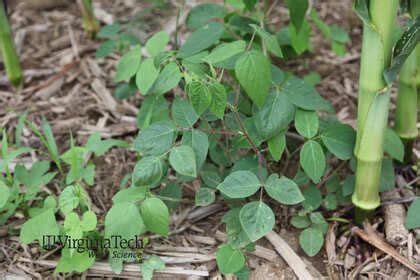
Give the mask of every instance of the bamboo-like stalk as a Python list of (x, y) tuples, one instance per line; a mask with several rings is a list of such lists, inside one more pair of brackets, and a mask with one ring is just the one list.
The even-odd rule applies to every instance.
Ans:
[(94, 14), (92, 0), (78, 0), (78, 4), (80, 8), (82, 14), (83, 26), (86, 32), (90, 37), (94, 38), (99, 30), (99, 24)]
[(363, 38), (359, 84), (358, 114), (357, 135), (355, 150), (355, 155), (357, 160), (356, 181), (356, 187), (353, 195), (352, 200), (358, 211), (356, 211), (356, 221), (362, 221), (380, 204), (379, 191), (380, 176), (383, 153), (383, 146), (384, 132), (387, 125), (387, 120), (389, 107), (390, 91), (383, 77), (384, 70), (389, 66), (392, 53), (394, 24), (396, 24), (396, 18), (398, 6), (398, 0), (369, 0), (369, 7), (370, 23), (364, 23), (363, 28)]
[[(418, 135), (418, 130), (416, 126), (417, 122), (417, 118), (418, 88), (420, 88), (420, 45), (418, 45), (415, 50), (407, 59), (401, 69), (399, 83), (395, 121), (395, 130), (402, 140), (405, 146), (405, 163), (410, 163), (412, 159), (412, 146), (414, 141)], [(414, 20), (420, 13), (420, 1), (413, 1), (415, 0), (409, 2), (409, 13)]]
[(15, 87), (20, 88), (22, 85), (23, 80), (22, 77), (22, 72), (20, 64), (18, 55), (16, 50), (12, 33), (8, 20), (3, 0), (0, 0), (0, 48), (2, 56), (5, 69), (9, 80)]
[(411, 162), (412, 154), (412, 144), (418, 135), (417, 122), (417, 93), (416, 72), (420, 71), (417, 67), (417, 55), (414, 51), (407, 59), (401, 69), (399, 81), (398, 94), (396, 106), (395, 120), (395, 124), (394, 126), (395, 130), (402, 140), (405, 146), (405, 157), (404, 161), (407, 163)]

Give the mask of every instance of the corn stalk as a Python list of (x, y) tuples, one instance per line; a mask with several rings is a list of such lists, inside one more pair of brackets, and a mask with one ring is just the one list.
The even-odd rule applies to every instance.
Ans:
[[(405, 162), (410, 164), (412, 157), (412, 146), (414, 141), (418, 135), (418, 130), (416, 126), (417, 122), (417, 109), (418, 87), (420, 87), (420, 46), (417, 46), (415, 51), (408, 58), (401, 69), (398, 91), (397, 104), (395, 118), (395, 130), (402, 140), (405, 146)], [(413, 20), (420, 15), (420, 1), (409, 1), (409, 11)]]
[(20, 64), (19, 59), (15, 46), (13, 38), (12, 33), (8, 20), (5, 4), (2, 0), (0, 0), (0, 48), (3, 60), (4, 65), (9, 81), (16, 87), (21, 88), (23, 80), (22, 77), (22, 72)]
[(357, 134), (355, 150), (355, 155), (357, 160), (356, 181), (356, 188), (351, 200), (359, 211), (356, 211), (356, 218), (358, 222), (362, 221), (380, 204), (379, 189), (383, 151), (384, 132), (387, 125), (390, 95), (390, 88), (384, 79), (383, 72), (389, 67), (392, 55), (393, 35), (398, 7), (398, 0), (377, 0), (363, 1), (356, 1), (355, 9), (363, 21), (363, 38), (359, 84), (358, 115)]
[(80, 8), (82, 14), (83, 26), (86, 32), (90, 37), (94, 38), (99, 30), (99, 24), (96, 18), (95, 18), (92, 0), (77, 0), (78, 4)]

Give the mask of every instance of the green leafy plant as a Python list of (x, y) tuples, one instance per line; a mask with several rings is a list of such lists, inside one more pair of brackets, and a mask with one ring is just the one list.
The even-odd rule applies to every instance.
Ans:
[[(351, 193), (347, 194), (347, 198), (337, 202), (338, 190), (334, 189), (323, 199), (319, 188), (323, 186), (327, 169), (327, 159), (334, 157), (344, 160), (351, 159), (356, 134), (350, 126), (342, 124), (333, 118), (320, 118), (316, 111), (333, 112), (332, 106), (320, 96), (314, 87), (317, 77), (309, 77), (308, 81), (280, 69), (271, 63), (271, 56), (283, 58), (283, 48), (274, 34), (268, 29), (259, 24), (264, 18), (259, 5), (244, 6), (240, 9), (256, 10), (254, 17), (247, 17), (239, 13), (228, 16), (224, 7), (214, 4), (203, 4), (192, 9), (187, 18), (187, 25), (193, 32), (178, 49), (168, 50), (169, 36), (162, 31), (151, 36), (143, 46), (136, 44), (125, 53), (117, 66), (116, 81), (132, 86), (145, 97), (137, 118), (140, 131), (132, 146), (140, 158), (132, 173), (132, 187), (121, 192), (149, 189), (165, 185), (152, 207), (160, 210), (148, 211), (153, 219), (148, 222), (143, 208), (150, 209), (147, 202), (141, 194), (141, 213), (144, 225), (150, 230), (163, 235), (167, 232), (167, 209), (159, 206), (163, 200), (168, 206), (180, 198), (179, 183), (197, 180), (201, 183), (194, 200), (198, 206), (208, 205), (220, 199), (225, 199), (231, 209), (223, 217), (228, 235), (228, 243), (221, 246), (215, 255), (219, 268), (225, 274), (242, 273), (245, 268), (247, 251), (253, 250), (254, 244), (275, 226), (275, 214), (271, 207), (271, 201), (285, 205), (298, 205), (306, 202), (300, 214), (309, 221), (308, 228), (302, 232), (300, 242), (307, 255), (315, 255), (321, 248), (328, 223), (317, 210), (323, 202), (327, 209), (335, 209), (339, 203), (348, 203)], [(277, 172), (275, 166), (282, 157), (290, 158), (300, 153), (301, 175), (293, 179)], [(311, 205), (307, 201), (316, 200), (319, 194), (319, 205)], [(136, 234), (142, 233), (144, 228), (139, 225), (136, 229)], [(176, 176), (175, 181), (167, 179), (170, 173)]]
[(12, 85), (18, 88), (22, 87), (23, 81), (22, 72), (19, 59), (15, 45), (10, 25), (9, 24), (4, 2), (2, 0), (0, 3), (0, 49), (6, 71), (8, 78)]
[[(115, 139), (103, 139), (99, 133), (93, 133), (83, 146), (70, 136), (69, 149), (60, 152), (48, 121), (42, 119), (40, 126), (26, 120), (26, 113), (20, 116), (16, 129), (14, 145), (10, 145), (5, 129), (2, 133), (0, 171), (0, 224), (6, 223), (19, 208), (26, 217), (20, 229), (20, 241), (25, 244), (36, 242), (44, 248), (51, 245), (43, 238), (48, 235), (99, 242), (119, 235), (124, 239), (140, 238), (145, 248), (148, 244), (147, 233), (169, 236), (171, 228), (170, 212), (182, 199), (182, 185), (193, 182), (196, 207), (223, 202), (229, 207), (222, 219), (227, 235), (227, 241), (217, 248), (216, 261), (221, 274), (234, 274), (240, 279), (247, 279), (250, 271), (247, 267), (247, 253), (255, 251), (255, 243), (276, 227), (278, 206), (290, 208), (292, 226), (300, 230), (299, 245), (308, 256), (315, 256), (323, 247), (329, 221), (351, 222), (331, 215), (337, 209), (352, 202), (360, 209), (369, 210), (378, 206), (378, 192), (393, 189), (395, 180), (392, 159), (404, 160), (404, 147), (397, 133), (386, 127), (390, 87), (401, 66), (414, 47), (412, 36), (418, 41), (418, 21), (412, 24), (395, 46), (390, 36), (396, 15), (397, 0), (384, 8), (378, 0), (356, 1), (356, 10), (364, 23), (364, 42), (361, 71), (358, 131), (336, 119), (332, 105), (321, 97), (314, 86), (321, 80), (319, 74), (312, 72), (301, 78), (276, 66), (275, 61), (294, 57), (310, 49), (310, 35), (313, 24), (329, 40), (335, 53), (341, 56), (350, 37), (339, 26), (324, 23), (307, 0), (288, 0), (287, 5), (290, 17), (288, 25), (275, 33), (267, 19), (271, 9), (258, 1), (226, 1), (225, 5), (204, 4), (193, 7), (186, 19), (186, 26), (192, 32), (181, 45), (177, 34), (172, 45), (170, 35), (163, 31), (154, 34), (143, 43), (133, 37), (126, 26), (117, 23), (103, 27), (96, 36), (106, 41), (99, 46), (96, 55), (102, 59), (117, 50), (121, 55), (114, 80), (117, 84), (115, 96), (121, 100), (139, 92), (143, 99), (137, 115), (138, 134), (131, 144)], [(125, 262), (139, 263), (143, 279), (151, 279), (155, 271), (165, 269), (165, 263), (156, 255), (144, 255), (142, 250), (119, 246), (79, 251), (65, 243), (55, 273), (84, 272), (99, 258), (107, 258), (113, 271), (120, 273)], [(112, 200), (112, 206), (103, 218), (98, 217), (89, 195), (89, 188), (95, 184), (95, 161), (113, 147), (129, 149), (138, 157), (131, 173), (126, 174)], [(40, 151), (21, 146), (21, 134), (25, 123), (45, 147)], [(13, 165), (17, 158), (29, 152), (42, 154), (43, 161), (34, 162), (31, 166)], [(419, 227), (415, 214), (419, 207), (418, 198), (409, 208), (406, 223), (408, 229)], [(56, 193), (45, 189), (52, 181), (61, 189)], [(348, 167), (345, 177), (338, 169)], [(391, 158), (383, 158), (384, 150)]]

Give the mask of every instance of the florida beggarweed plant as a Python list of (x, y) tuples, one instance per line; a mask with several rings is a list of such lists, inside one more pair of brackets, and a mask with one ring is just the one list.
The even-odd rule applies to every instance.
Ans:
[(6, 72), (8, 78), (12, 85), (19, 89), (22, 87), (23, 79), (22, 72), (19, 59), (16, 48), (11, 28), (9, 23), (5, 3), (1, 0), (0, 3), (0, 48), (2, 59)]
[(359, 0), (355, 2), (355, 10), (363, 22), (363, 43), (362, 48), (359, 87), (357, 130), (355, 153), (357, 160), (356, 185), (352, 200), (356, 208), (356, 219), (360, 224), (367, 217), (371, 216), (373, 210), (379, 206), (380, 202), (379, 192), (381, 177), (381, 169), (384, 151), (384, 146), (388, 116), (391, 86), (397, 75), (401, 66), (416, 45), (419, 39), (419, 21), (415, 21), (396, 43), (393, 36), (396, 30), (396, 20), (399, 1), (389, 1), (386, 6), (380, 1), (373, 0), (369, 1)]
[[(192, 33), (179, 48), (169, 49), (170, 36), (163, 31), (154, 34), (142, 45), (134, 45), (123, 55), (117, 67), (115, 80), (144, 96), (137, 118), (140, 131), (132, 146), (140, 157), (132, 173), (132, 186), (123, 192), (137, 193), (164, 186), (148, 208), (157, 234), (167, 233), (167, 211), (164, 202), (169, 205), (179, 198), (182, 192), (179, 185), (186, 182), (197, 181), (200, 186), (196, 191), (195, 202), (197, 206), (205, 206), (222, 199), (231, 207), (223, 218), (229, 241), (219, 248), (216, 255), (219, 270), (224, 274), (247, 273), (245, 252), (253, 250), (256, 241), (273, 229), (276, 219), (270, 201), (286, 205), (303, 205), (291, 223), (302, 230), (299, 243), (308, 255), (313, 256), (322, 248), (328, 223), (319, 210), (321, 206), (330, 210), (350, 201), (351, 189), (345, 196), (341, 188), (341, 179), (334, 170), (327, 170), (327, 160), (334, 157), (346, 161), (352, 158), (356, 132), (350, 126), (341, 123), (331, 115), (333, 107), (319, 95), (314, 86), (315, 74), (302, 79), (275, 66), (271, 61), (272, 57), (280, 59), (292, 51), (297, 54), (307, 50), (297, 43), (285, 44), (265, 25), (265, 11), (262, 4), (242, 3), (235, 12), (229, 14), (226, 7), (214, 4), (205, 4), (192, 8), (185, 22)], [(288, 1), (292, 20), (286, 32), (296, 32), (307, 40), (309, 35), (302, 26), (309, 25), (305, 17), (310, 14), (319, 21), (315, 11), (310, 13), (308, 5), (294, 6), (293, 1)], [(278, 162), (283, 158), (287, 161), (299, 154), (300, 169), (293, 180), (278, 171)], [(348, 39), (333, 39), (332, 31), (324, 24), (324, 32), (338, 44), (344, 44)], [(328, 118), (319, 118), (318, 111), (326, 111)], [(151, 231), (152, 223), (143, 217), (146, 227)], [(328, 191), (324, 196), (321, 191), (326, 183)], [(254, 11), (247, 17), (243, 10)], [(170, 174), (175, 175), (176, 181), (168, 179)]]

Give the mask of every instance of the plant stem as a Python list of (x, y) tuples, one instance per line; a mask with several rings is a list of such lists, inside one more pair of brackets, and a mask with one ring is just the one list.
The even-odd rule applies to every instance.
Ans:
[(405, 146), (405, 163), (411, 162), (412, 154), (412, 145), (418, 134), (417, 123), (417, 92), (416, 75), (417, 69), (416, 56), (416, 52), (413, 52), (407, 59), (401, 69), (398, 91), (397, 103), (395, 117), (395, 130), (402, 140)]
[(78, 0), (78, 3), (82, 14), (83, 26), (88, 35), (92, 38), (94, 38), (99, 30), (99, 24), (96, 18), (95, 17), (93, 7), (92, 0)]
[(22, 72), (20, 64), (19, 59), (15, 46), (13, 38), (12, 33), (8, 20), (3, 0), (0, 0), (0, 48), (3, 59), (4, 64), (9, 81), (16, 87), (21, 88), (23, 80), (22, 77)]
[[(408, 164), (412, 161), (412, 147), (414, 140), (418, 137), (417, 120), (417, 92), (420, 85), (420, 46), (417, 46), (415, 51), (408, 57), (401, 69), (399, 83), (397, 102), (395, 117), (395, 130), (402, 140), (405, 147), (405, 153), (404, 162)], [(410, 14), (413, 19), (420, 14), (420, 1), (411, 1), (409, 9)]]
[(370, 212), (379, 206), (380, 202), (379, 195), (379, 189), (381, 166), (383, 155), (383, 147), (384, 133), (387, 123), (390, 94), (390, 90), (384, 80), (383, 73), (390, 63), (392, 51), (394, 26), (396, 19), (398, 4), (398, 0), (388, 0), (385, 5), (383, 0), (370, 0), (369, 5), (370, 24), (364, 22), (363, 31), (363, 38), (359, 84), (358, 121), (357, 136), (355, 150), (355, 155), (357, 160), (356, 181), (356, 188), (352, 198), (353, 204), (360, 209), (356, 211), (356, 220), (363, 220), (370, 215), (364, 215), (365, 211)]

